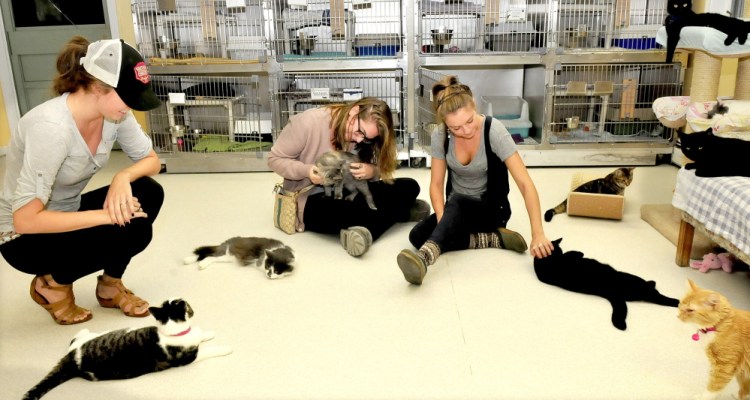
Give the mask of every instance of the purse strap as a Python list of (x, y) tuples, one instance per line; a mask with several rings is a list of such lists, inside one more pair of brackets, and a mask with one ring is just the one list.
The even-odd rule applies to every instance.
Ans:
[[(287, 196), (288, 195), (294, 196), (296, 197), (308, 191), (314, 187), (315, 187), (314, 183), (309, 185), (297, 191), (292, 192), (288, 192)], [(272, 192), (276, 194), (280, 193), (284, 192), (283, 186), (283, 182), (281, 182), (276, 184)]]

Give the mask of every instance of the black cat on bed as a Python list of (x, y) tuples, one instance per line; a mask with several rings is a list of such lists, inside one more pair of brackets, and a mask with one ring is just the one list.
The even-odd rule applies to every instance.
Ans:
[(687, 134), (679, 132), (682, 153), (693, 162), (685, 165), (685, 169), (695, 169), (696, 176), (706, 177), (741, 176), (750, 177), (750, 163), (747, 159), (747, 155), (750, 154), (750, 142), (740, 139), (719, 137), (713, 134), (711, 127), (705, 131)]
[(656, 290), (654, 281), (647, 281), (637, 276), (616, 270), (612, 267), (593, 259), (583, 257), (583, 253), (579, 251), (569, 251), (564, 253), (559, 245), (562, 239), (553, 240), (554, 249), (552, 254), (546, 258), (534, 258), (534, 268), (539, 281), (574, 292), (599, 296), (605, 298), (611, 303), (613, 310), (611, 318), (613, 325), (620, 330), (626, 330), (627, 301), (643, 301), (666, 306), (677, 307), (680, 302), (676, 299), (667, 297), (661, 294)]
[(667, 11), (669, 15), (666, 18), (664, 23), (667, 34), (667, 51), (666, 62), (672, 62), (673, 57), (675, 50), (680, 38), (680, 33), (683, 27), (690, 26), (710, 27), (720, 31), (728, 36), (723, 43), (728, 46), (737, 40), (739, 44), (745, 44), (750, 30), (750, 23), (742, 20), (715, 13), (703, 13), (697, 14), (692, 11), (692, 0), (668, 0), (667, 5)]

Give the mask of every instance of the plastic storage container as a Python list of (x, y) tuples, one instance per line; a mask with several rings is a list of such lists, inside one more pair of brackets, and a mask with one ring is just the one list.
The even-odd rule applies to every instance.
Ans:
[(512, 134), (517, 134), (524, 138), (528, 137), (532, 124), (529, 118), (528, 103), (522, 98), (518, 96), (481, 96), (482, 109), (485, 115), (491, 116), (501, 121), (508, 131)]
[(650, 32), (654, 32), (658, 31), (662, 24), (651, 24), (649, 25), (632, 25), (621, 28), (615, 34), (612, 40), (612, 46), (635, 50), (646, 50), (659, 47), (656, 41), (656, 37)]
[(356, 34), (354, 42), (355, 56), (386, 56), (391, 57), (396, 56), (401, 49), (401, 36), (398, 34)]
[(485, 32), (485, 40), (484, 47), (490, 51), (505, 52), (526, 52), (530, 50), (532, 41), (537, 32), (529, 21), (525, 22), (511, 22), (495, 24), (490, 29)]

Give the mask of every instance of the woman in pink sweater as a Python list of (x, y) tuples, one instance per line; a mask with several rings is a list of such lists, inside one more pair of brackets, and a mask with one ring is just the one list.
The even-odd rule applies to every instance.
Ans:
[(320, 155), (331, 150), (342, 150), (358, 153), (363, 162), (351, 164), (352, 175), (357, 179), (367, 180), (377, 208), (373, 210), (368, 207), (363, 196), (356, 196), (353, 201), (326, 197), (322, 186), (317, 186), (299, 197), (297, 232), (308, 231), (339, 235), (342, 246), (352, 256), (360, 256), (368, 250), (371, 244), (396, 222), (416, 221), (429, 214), (429, 206), (426, 202), (416, 199), (420, 190), (418, 183), (410, 178), (393, 178), (397, 163), (395, 134), (391, 110), (385, 102), (377, 98), (367, 97), (354, 102), (343, 104), (334, 104), (304, 111), (291, 117), (272, 147), (268, 160), (269, 167), (284, 178), (284, 189), (295, 191), (312, 184), (320, 185), (321, 181), (314, 163)]

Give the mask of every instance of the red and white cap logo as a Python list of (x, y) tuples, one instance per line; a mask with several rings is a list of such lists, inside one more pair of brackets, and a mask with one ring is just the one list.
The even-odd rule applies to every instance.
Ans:
[(150, 81), (150, 77), (145, 62), (141, 61), (136, 64), (134, 68), (135, 78), (140, 81), (144, 84), (148, 84)]

